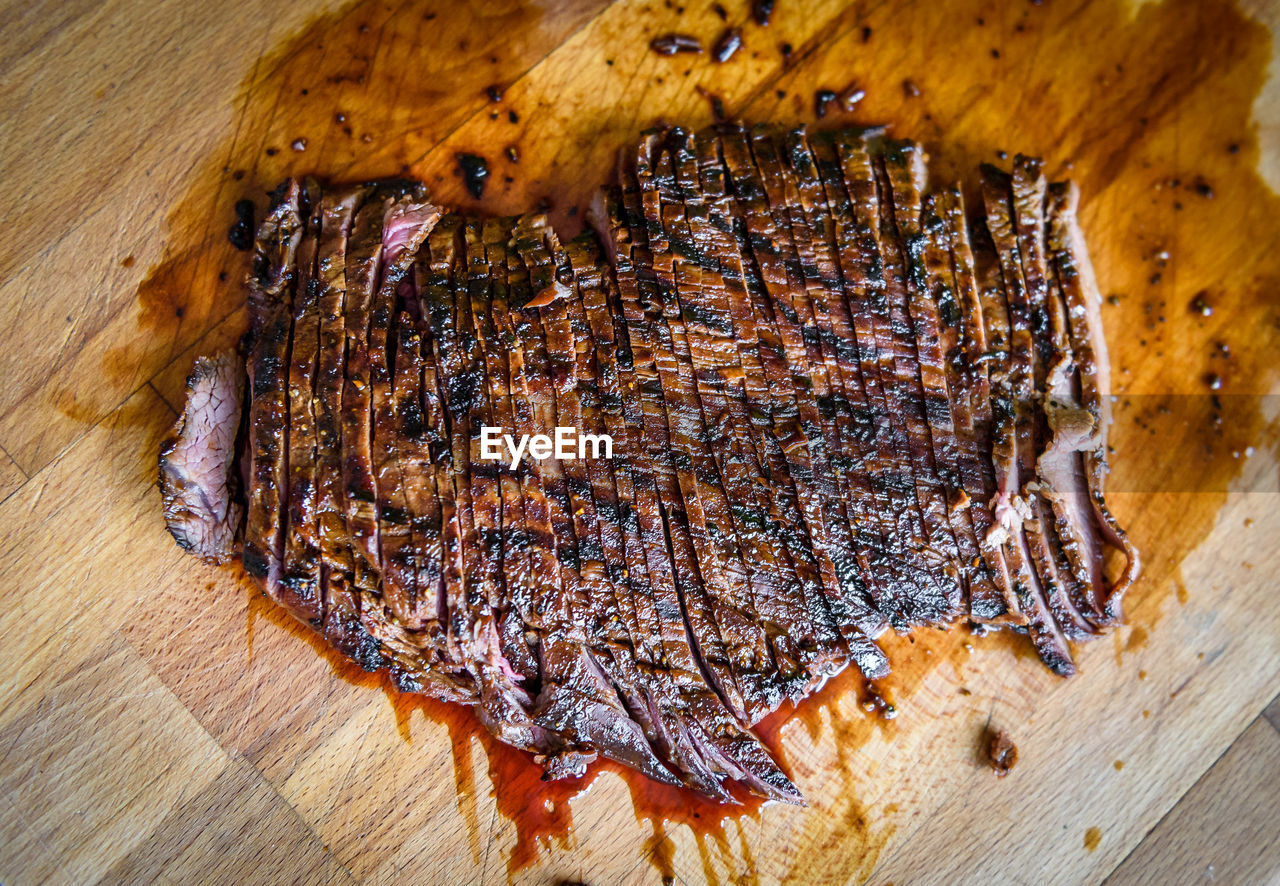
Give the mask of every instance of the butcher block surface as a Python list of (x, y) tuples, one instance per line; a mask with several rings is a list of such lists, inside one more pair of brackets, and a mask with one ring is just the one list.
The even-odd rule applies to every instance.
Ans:
[[(1275, 575), (1280, 574), (1280, 88), (1272, 51), (1280, 4), (1234, 0), (853, 3), (777, 0), (769, 27), (754, 24), (743, 0), (571, 0), (534, 7), (502, 2), (225, 3), (5, 3), (0, 34), (0, 219), (0, 366), (0, 584), (13, 603), (0, 612), (0, 882), (801, 883), (1256, 883), (1280, 878), (1280, 606)], [(583, 784), (547, 789), (528, 760), (493, 746), (467, 713), (401, 694), (343, 661), (254, 590), (242, 574), (186, 558), (164, 531), (155, 479), (159, 441), (175, 417), (192, 357), (233, 344), (244, 328), (244, 257), (227, 240), (233, 205), (296, 173), (343, 180), (399, 174), (424, 179), (442, 205), (495, 215), (546, 208), (562, 233), (572, 233), (619, 147), (655, 123), (706, 126), (718, 110), (732, 118), (825, 126), (881, 123), (926, 145), (936, 185), (960, 178), (972, 194), (979, 162), (1009, 163), (1015, 151), (1044, 156), (1048, 175), (1080, 183), (1083, 226), (1100, 280), (1116, 400), (1109, 502), (1143, 553), (1144, 575), (1127, 596), (1125, 626), (1079, 650), (1080, 676), (1062, 681), (1037, 663), (1025, 638), (928, 630), (884, 641), (895, 671), (872, 690), (845, 678), (764, 732), (811, 805), (719, 811), (601, 768)], [(647, 47), (655, 36), (688, 32), (709, 48), (728, 26), (742, 26), (744, 48), (723, 65), (706, 53), (661, 57)], [(1003, 729), (1018, 747), (1018, 763), (1003, 779), (980, 759), (986, 729)], [(491, 171), (484, 196), (473, 199), (455, 170), (457, 152), (484, 155)], [(816, 91), (866, 95), (815, 118)]]

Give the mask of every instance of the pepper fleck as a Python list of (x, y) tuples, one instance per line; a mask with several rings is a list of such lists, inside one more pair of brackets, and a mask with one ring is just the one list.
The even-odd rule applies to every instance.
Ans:
[(655, 38), (650, 44), (650, 48), (659, 55), (673, 56), (679, 53), (701, 53), (703, 49), (701, 42), (697, 37), (685, 34), (674, 33)]
[(713, 48), (713, 57), (716, 62), (722, 64), (730, 60), (733, 55), (742, 47), (742, 33), (740, 28), (728, 28), (719, 38)]

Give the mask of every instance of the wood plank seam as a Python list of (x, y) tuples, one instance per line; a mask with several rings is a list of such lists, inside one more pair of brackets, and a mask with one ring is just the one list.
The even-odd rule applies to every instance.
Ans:
[(148, 380), (143, 386), (149, 387), (158, 398), (167, 405), (174, 414), (175, 418), (182, 413), (183, 406), (169, 402), (156, 386), (153, 384), (153, 380)]
[(1203, 781), (1209, 776), (1212, 771), (1228, 754), (1242, 735), (1260, 719), (1264, 716), (1260, 714), (1255, 719), (1246, 724), (1236, 737), (1200, 774), (1197, 778), (1165, 811), (1144, 833), (1142, 839), (1138, 840), (1132, 847), (1112, 868), (1101, 882), (1105, 886), (1110, 880), (1112, 875), (1138, 850), (1178, 807), (1181, 802)]
[[(561, 42), (551, 48), (516, 76), (506, 88), (507, 90), (529, 77), (553, 55), (571, 41), (578, 34), (588, 27), (614, 5), (608, 3), (564, 38)], [(480, 106), (475, 112), (465, 117), (449, 130), (434, 144), (413, 161), (411, 165), (417, 165), (447, 142), (460, 129), (491, 111), (487, 106)], [(350, 170), (350, 165), (334, 173), (333, 178), (341, 178)]]
[(1280, 690), (1264, 710), (1263, 715), (1277, 732), (1280, 733)]
[(228, 749), (199, 719), (153, 667), (145, 654), (122, 631), (112, 631), (116, 639), (120, 640), (136, 655), (138, 663), (151, 675), (175, 703), (188, 713), (204, 735), (208, 737), (211, 743), (228, 756), (229, 764), (238, 763), (247, 766), (260, 780), (261, 784), (274, 795), (307, 833), (311, 835), (331, 861), (356, 883), (363, 882), (351, 872), (350, 868), (295, 807), (253, 761), (237, 751)]

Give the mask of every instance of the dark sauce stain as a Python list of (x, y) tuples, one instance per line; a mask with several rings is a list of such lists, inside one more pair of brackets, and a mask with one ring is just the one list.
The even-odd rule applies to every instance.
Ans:
[[(741, 112), (748, 121), (803, 122), (813, 109), (784, 100), (854, 76), (865, 94), (857, 104), (859, 117), (926, 140), (935, 183), (961, 178), (972, 188), (974, 165), (1004, 146), (1044, 156), (1051, 176), (1071, 175), (1082, 185), (1085, 232), (1106, 231), (1090, 243), (1105, 291), (1139, 292), (1151, 272), (1132, 258), (1176, 233), (1181, 266), (1213, 268), (1213, 313), (1172, 317), (1180, 360), (1138, 348), (1122, 331), (1142, 328), (1140, 299), (1128, 299), (1108, 309), (1116, 390), (1202, 392), (1193, 361), (1229, 341), (1233, 378), (1250, 379), (1262, 391), (1274, 380), (1280, 309), (1264, 295), (1280, 289), (1280, 255), (1256, 252), (1250, 261), (1224, 267), (1216, 257), (1227, 231), (1240, 242), (1264, 242), (1280, 220), (1280, 203), (1254, 172), (1260, 152), (1250, 114), (1270, 57), (1270, 36), (1228, 1), (1147, 3), (1134, 14), (1126, 3), (1039, 6), (1031, 12), (1043, 41), (1004, 46), (1003, 58), (988, 56), (995, 21), (978, 31), (954, 26), (980, 20), (986, 0), (947, 0), (945, 16), (934, 6), (850, 10), (822, 33), (823, 52), (786, 43), (777, 79), (765, 82)], [(265, 193), (287, 174), (311, 174), (340, 182), (404, 174), (442, 185), (460, 208), (473, 209), (479, 194), (446, 188), (455, 150), (432, 150), (465, 122), (474, 149), (483, 148), (494, 59), (508, 84), (607, 4), (580, 2), (556, 10), (456, 4), (439, 18), (413, 1), (393, 8), (366, 3), (320, 18), (260, 61), (241, 88), (239, 131), (169, 213), (166, 252), (138, 289), (138, 341), (103, 356), (106, 378), (143, 383), (244, 300), (238, 283), (246, 263), (228, 240), (226, 225), (240, 199), (265, 207)], [(727, 808), (601, 763), (574, 782), (546, 783), (530, 757), (494, 741), (468, 710), (397, 692), (382, 674), (366, 674), (255, 590), (248, 632), (263, 618), (303, 638), (348, 683), (386, 691), (407, 739), (413, 710), (449, 728), (460, 809), (475, 848), (481, 838), (470, 749), (474, 740), (484, 748), (499, 813), (515, 824), (516, 842), (506, 862), (510, 873), (528, 867), (546, 850), (571, 846), (574, 800), (606, 769), (626, 779), (654, 869), (674, 879), (675, 828), (694, 833), (709, 881), (719, 880), (716, 861), (748, 880), (757, 867), (742, 826), (769, 814), (756, 800)], [(1149, 627), (1158, 620), (1167, 587), (1182, 587), (1178, 564), (1207, 534), (1242, 461), (1230, 452), (1260, 439), (1264, 430), (1259, 402), (1246, 400), (1218, 439), (1208, 397), (1202, 421), (1185, 422), (1160, 439), (1167, 451), (1194, 455), (1213, 492), (1123, 492), (1153, 483), (1148, 427), (1117, 407), (1112, 506), (1147, 556), (1143, 579), (1129, 594), (1129, 620)], [(920, 631), (911, 638), (885, 637), (894, 673), (875, 688), (846, 671), (798, 709), (779, 711), (757, 729), (767, 746), (781, 748), (783, 733), (832, 748), (835, 780), (859, 771), (855, 753), (872, 735), (910, 727), (912, 694), (940, 663), (962, 664), (973, 641), (1011, 650), (1019, 667), (1039, 667), (1025, 639), (998, 632), (978, 640), (963, 631)], [(805, 818), (797, 835), (794, 879), (803, 880), (816, 853), (836, 840), (849, 850), (837, 862), (842, 880), (867, 877), (896, 825), (844, 790)], [(579, 160), (582, 181), (532, 178), (503, 195), (504, 203), (532, 209), (537, 191), (555, 187), (565, 206), (578, 205), (608, 173), (609, 163)], [(1054, 78), (1035, 85), (1054, 118), (1011, 117), (1009, 109), (1025, 107), (1024, 79), (1000, 75), (1031, 54)], [(1174, 126), (1180, 100), (1212, 93), (1211, 125)], [(531, 125), (536, 137), (506, 150), (509, 161), (558, 151), (553, 133)], [(655, 111), (640, 88), (621, 98), (627, 119), (648, 120)], [(966, 59), (959, 72), (925, 62), (945, 46), (944, 56)], [(843, 714), (836, 700), (854, 693), (872, 710)], [(907, 49), (874, 54), (855, 51), (874, 29), (877, 45)], [(985, 86), (977, 101), (957, 101), (958, 89), (977, 80)], [(305, 138), (306, 153), (265, 150)], [(905, 70), (920, 94), (903, 103)], [(1115, 80), (1114, 63), (1143, 57)], [(1187, 184), (1155, 191), (1151, 183), (1174, 178)], [(1078, 53), (1079, 33), (1091, 35), (1091, 53)], [(1187, 305), (1195, 289), (1169, 295)], [(64, 411), (92, 410), (70, 398)], [(619, 145), (606, 139), (601, 157)]]
[(228, 234), (229, 241), (237, 250), (246, 251), (252, 248), (255, 228), (254, 222), (255, 206), (252, 200), (242, 199), (237, 201), (234, 206), (235, 220), (229, 229)]
[(476, 199), (480, 199), (483, 195), (489, 175), (489, 169), (486, 161), (482, 156), (468, 153), (458, 153), (456, 158), (468, 191)]

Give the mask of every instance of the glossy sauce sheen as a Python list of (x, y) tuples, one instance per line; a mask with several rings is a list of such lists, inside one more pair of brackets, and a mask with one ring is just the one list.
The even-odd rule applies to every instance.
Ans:
[[(1259, 398), (1274, 386), (1279, 319), (1275, 300), (1258, 297), (1280, 286), (1280, 251), (1252, 249), (1248, 263), (1230, 254), (1242, 231), (1275, 244), (1280, 203), (1254, 170), (1260, 156), (1249, 111), (1265, 76), (1270, 36), (1228, 2), (1101, 3), (1088, 6), (948, 2), (838, 11), (829, 22), (804, 23), (801, 7), (779, 0), (767, 31), (745, 24), (743, 48), (724, 66), (704, 55), (653, 56), (648, 39), (678, 29), (712, 41), (725, 25), (711, 9), (607, 9), (597, 0), (544, 11), (485, 4), (360, 4), (318, 21), (261, 60), (244, 82), (238, 130), (193, 179), (192, 190), (171, 212), (168, 260), (153, 269), (139, 291), (139, 323), (155, 340), (183, 341), (212, 326), (207, 351), (236, 339), (245, 324), (239, 303), (243, 260), (225, 238), (236, 200), (261, 196), (285, 175), (315, 174), (339, 180), (404, 174), (428, 181), (435, 199), (451, 207), (494, 214), (527, 211), (546, 201), (562, 234), (572, 233), (586, 199), (611, 173), (613, 152), (658, 119), (695, 128), (711, 121), (711, 109), (696, 87), (714, 90), (729, 116), (749, 121), (812, 122), (814, 93), (857, 85), (867, 93), (849, 114), (830, 104), (824, 126), (883, 122), (927, 145), (936, 182), (1019, 151), (1044, 156), (1049, 176), (1075, 178), (1084, 194), (1082, 220), (1104, 295), (1117, 296), (1104, 311), (1117, 403), (1110, 485), (1113, 509), (1147, 556), (1144, 576), (1128, 597), (1127, 618), (1152, 628), (1184, 556), (1206, 535), (1249, 446), (1274, 455), (1275, 433), (1265, 433)], [(490, 740), (468, 712), (397, 693), (342, 659), (264, 600), (251, 609), (311, 643), (349, 681), (385, 688), (406, 728), (415, 708), (451, 730), (458, 792), (475, 794), (469, 745), (483, 743), (499, 812), (513, 822), (519, 839), (506, 864), (513, 873), (535, 862), (543, 848), (572, 846), (572, 801), (602, 769), (578, 783), (544, 784), (531, 760)], [(936, 667), (961, 668), (971, 643), (1021, 650), (1023, 641), (922, 630), (910, 638), (885, 638), (894, 671), (879, 692), (892, 701), (898, 719), (863, 714), (840, 699), (866, 692), (848, 672), (795, 712), (779, 712), (760, 731), (772, 748), (789, 736), (816, 743), (832, 730), (838, 771), (858, 767), (858, 748), (876, 732), (907, 728), (913, 692)], [(672, 829), (694, 831), (709, 880), (730, 849), (750, 881), (754, 870), (743, 824), (766, 813), (751, 804), (725, 808), (621, 772), (628, 780), (639, 824), (651, 832), (649, 860), (662, 875), (672, 875)], [(832, 830), (861, 835), (862, 851), (844, 873), (868, 873), (889, 833), (854, 796), (843, 793), (811, 825), (813, 840)], [(106, 355), (104, 371), (118, 374), (163, 366), (168, 357), (143, 340), (135, 349)], [(482, 199), (472, 199), (456, 166), (459, 151), (485, 156), (490, 173)], [(520, 76), (581, 28), (585, 36), (572, 58), (552, 56), (529, 77)], [(1168, 479), (1179, 459), (1193, 459), (1200, 476), (1192, 489)], [(1219, 376), (1221, 409), (1208, 400), (1207, 375)], [(1208, 316), (1190, 305), (1203, 290), (1214, 311)], [(504, 85), (501, 103), (484, 93), (495, 82)], [(779, 46), (794, 43), (789, 65)]]

